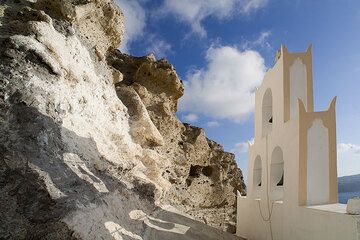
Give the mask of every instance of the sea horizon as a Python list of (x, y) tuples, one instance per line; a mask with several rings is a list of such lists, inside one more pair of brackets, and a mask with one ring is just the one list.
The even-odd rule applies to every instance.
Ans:
[(349, 199), (356, 196), (360, 197), (360, 191), (356, 191), (354, 192), (339, 192), (338, 195), (338, 199), (339, 203), (347, 204), (348, 199)]

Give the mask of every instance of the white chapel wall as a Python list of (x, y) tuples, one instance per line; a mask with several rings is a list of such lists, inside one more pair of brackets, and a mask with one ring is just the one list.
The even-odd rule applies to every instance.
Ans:
[(310, 205), (325, 204), (329, 202), (329, 139), (328, 130), (323, 124), (322, 120), (318, 119), (315, 119), (312, 125), (308, 130), (307, 145), (307, 204)]
[(304, 104), (306, 109), (307, 109), (307, 74), (306, 65), (301, 62), (303, 61), (299, 58), (298, 57), (290, 67), (290, 117), (293, 118), (297, 113), (298, 112), (297, 107), (297, 99), (301, 99), (302, 100)]

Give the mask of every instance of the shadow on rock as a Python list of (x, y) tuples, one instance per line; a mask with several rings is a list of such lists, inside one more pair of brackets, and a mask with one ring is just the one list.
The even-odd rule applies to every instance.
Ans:
[[(156, 207), (151, 199), (142, 199), (143, 193), (126, 189), (122, 183), (103, 172), (99, 172), (91, 166), (91, 161), (85, 158), (86, 153), (69, 152), (69, 147), (62, 141), (62, 134), (69, 136), (76, 142), (80, 149), (90, 149), (91, 155), (96, 154), (100, 155), (93, 139), (80, 137), (70, 130), (61, 127), (61, 123), (57, 123), (51, 118), (40, 113), (36, 108), (26, 105), (19, 97), (13, 96), (13, 104), (7, 115), (7, 124), (1, 124), (1, 141), (0, 204), (8, 207), (0, 209), (1, 219), (0, 237), (7, 239), (71, 239), (80, 238), (105, 239), (236, 239), (233, 235), (225, 233), (178, 214)], [(143, 191), (148, 190), (153, 191), (151, 186), (141, 185), (135, 186), (134, 190)], [(74, 157), (67, 160), (64, 158), (69, 154)]]
[[(61, 123), (57, 123), (51, 118), (42, 114), (35, 108), (23, 103), (21, 94), (15, 94), (10, 100), (13, 104), (8, 110), (5, 119), (1, 119), (0, 132), (0, 204), (8, 207), (0, 209), (1, 220), (0, 229), (0, 237), (7, 239), (72, 239), (74, 235), (61, 220), (70, 213), (85, 206), (103, 204), (103, 198), (113, 191), (121, 192), (124, 188), (123, 184), (105, 173), (98, 171), (91, 166), (91, 162), (84, 158), (82, 153), (69, 152), (69, 147), (62, 141), (62, 134), (69, 136), (79, 145), (99, 155), (94, 139), (79, 137), (73, 132), (61, 127)], [(77, 162), (65, 161), (65, 156), (69, 155), (76, 156)], [(107, 190), (102, 192), (95, 186), (100, 184)]]

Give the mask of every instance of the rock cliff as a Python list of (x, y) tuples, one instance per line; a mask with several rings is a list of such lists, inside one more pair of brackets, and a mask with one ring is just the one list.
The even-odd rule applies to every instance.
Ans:
[[(0, 238), (15, 239), (173, 239), (172, 234), (188, 236), (182, 239), (202, 239), (193, 232), (198, 223), (191, 218), (229, 232), (235, 232), (236, 191), (245, 192), (245, 186), (232, 154), (224, 152), (221, 146), (205, 137), (204, 130), (181, 122), (176, 117), (178, 99), (183, 95), (183, 85), (172, 65), (165, 60), (156, 60), (154, 56), (134, 57), (122, 53), (117, 50), (124, 32), (123, 14), (112, 0), (0, 0), (0, 205)], [(205, 239), (221, 239), (219, 233), (208, 227), (201, 227), (203, 236), (213, 233)]]

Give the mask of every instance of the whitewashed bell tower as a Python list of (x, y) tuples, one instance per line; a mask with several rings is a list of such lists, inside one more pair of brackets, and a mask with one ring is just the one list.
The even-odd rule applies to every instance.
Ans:
[[(237, 234), (248, 239), (335, 239), (336, 234), (331, 235), (328, 227), (336, 224), (339, 219), (335, 217), (332, 222), (313, 211), (318, 206), (339, 206), (338, 201), (336, 147), (336, 118), (335, 109), (336, 97), (331, 101), (327, 110), (319, 112), (314, 111), (313, 83), (312, 72), (312, 47), (308, 46), (307, 52), (291, 53), (282, 45), (276, 57), (275, 66), (267, 71), (261, 86), (256, 90), (255, 123), (255, 129), (254, 144), (249, 144), (248, 175), (248, 195), (244, 197), (238, 196), (238, 211)], [(307, 224), (309, 229), (308, 238), (306, 234)], [(318, 231), (315, 235), (311, 235), (313, 231)], [(316, 221), (310, 226), (311, 221)]]

